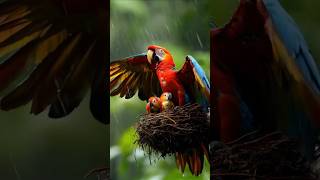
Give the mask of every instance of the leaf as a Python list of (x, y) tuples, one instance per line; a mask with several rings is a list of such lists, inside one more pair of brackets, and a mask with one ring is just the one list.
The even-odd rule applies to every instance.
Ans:
[(118, 142), (118, 144), (120, 148), (122, 155), (125, 157), (129, 156), (135, 150), (137, 146), (134, 143), (136, 135), (135, 129), (132, 127), (130, 127), (124, 132)]

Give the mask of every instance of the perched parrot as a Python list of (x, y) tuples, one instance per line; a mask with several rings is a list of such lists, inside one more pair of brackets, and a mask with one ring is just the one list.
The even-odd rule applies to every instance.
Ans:
[(279, 130), (285, 132), (291, 137), (297, 138), (302, 143), (301, 150), (307, 157), (311, 158), (314, 147), (316, 134), (320, 121), (320, 75), (316, 64), (301, 33), (294, 21), (281, 6), (278, 0), (240, 0), (240, 4), (229, 23), (223, 27), (211, 30), (211, 72), (212, 82), (214, 87), (212, 101), (214, 107), (214, 117), (213, 126), (215, 131), (214, 138), (226, 142), (236, 139), (242, 134), (254, 130), (264, 133)]
[(148, 113), (158, 113), (162, 111), (162, 100), (161, 102), (160, 98), (153, 96), (154, 97), (150, 97), (146, 106), (146, 109)]
[[(162, 47), (154, 45), (152, 45), (147, 48), (147, 53), (134, 56), (111, 62), (110, 67), (110, 95), (113, 96), (119, 95), (128, 99), (134, 96), (138, 90), (138, 95), (141, 100), (146, 100), (150, 97), (155, 96), (159, 97), (163, 91), (172, 93), (172, 102), (176, 105), (182, 106), (188, 103), (199, 103), (206, 109), (209, 107), (210, 85), (205, 73), (195, 59), (191, 56), (187, 56), (184, 64), (181, 70), (177, 71), (174, 63), (173, 58), (168, 50)], [(193, 175), (199, 175), (203, 169), (204, 151), (200, 146), (198, 149), (193, 149), (182, 154), (177, 152), (176, 158), (178, 167), (183, 171), (187, 162)]]
[(174, 107), (174, 103), (172, 101), (172, 94), (169, 92), (165, 92), (161, 94), (160, 99), (161, 100), (162, 110), (166, 110), (171, 109)]
[(10, 110), (26, 104), (32, 101), (31, 113), (36, 114), (40, 113), (49, 107), (49, 117), (55, 118), (64, 117), (74, 110), (80, 103), (91, 87), (91, 93), (90, 108), (93, 115), (96, 119), (104, 123), (108, 123), (107, 109), (109, 100), (108, 96), (107, 79), (107, 57), (106, 53), (109, 49), (108, 36), (108, 12), (106, 0), (4, 0), (0, 1), (0, 89), (2, 96), (0, 106), (2, 110)]

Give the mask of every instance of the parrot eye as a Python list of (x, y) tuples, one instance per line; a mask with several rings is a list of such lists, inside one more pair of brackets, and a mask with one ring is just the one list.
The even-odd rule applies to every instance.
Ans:
[(153, 59), (157, 62), (160, 61), (159, 57), (156, 55), (155, 55)]
[(163, 60), (165, 55), (165, 51), (164, 53), (163, 49), (158, 49), (160, 48), (156, 49), (155, 50), (155, 54), (156, 56), (154, 57), (158, 57), (158, 60)]

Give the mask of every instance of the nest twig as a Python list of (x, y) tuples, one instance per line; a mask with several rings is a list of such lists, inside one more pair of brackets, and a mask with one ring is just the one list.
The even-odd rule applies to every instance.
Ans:
[(188, 104), (184, 106), (177, 106), (170, 110), (168, 110), (158, 113), (145, 114), (140, 117), (140, 121), (136, 125), (136, 130), (138, 135), (138, 139), (136, 143), (150, 154), (159, 154), (163, 157), (167, 155), (171, 155), (177, 152), (183, 152), (187, 149), (190, 149), (196, 147), (200, 147), (201, 143), (208, 144), (209, 125), (209, 121), (206, 113), (202, 109), (200, 105), (196, 104)]
[(297, 149), (297, 142), (289, 138), (278, 132), (276, 132), (260, 137), (252, 138), (252, 134), (249, 136), (243, 137), (233, 142), (227, 144), (217, 143), (211, 149), (211, 158), (210, 162), (211, 166), (211, 177), (214, 179), (316, 179), (310, 168), (310, 164), (303, 157)]
[(97, 180), (109, 180), (110, 178), (110, 168), (108, 167), (105, 167), (101, 168), (97, 168), (90, 170), (91, 171), (87, 173), (84, 178), (88, 178), (94, 175), (99, 179)]

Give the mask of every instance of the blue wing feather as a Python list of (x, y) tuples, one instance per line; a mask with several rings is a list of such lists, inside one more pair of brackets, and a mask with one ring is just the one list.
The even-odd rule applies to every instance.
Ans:
[(207, 109), (210, 105), (209, 106), (210, 92), (210, 83), (204, 71), (197, 61), (190, 55), (189, 56), (188, 54), (187, 59), (189, 59), (191, 64), (196, 83), (200, 86), (198, 90), (195, 95), (197, 99), (196, 101), (202, 105), (203, 107)]
[[(308, 46), (303, 36), (298, 27), (294, 21), (281, 5), (278, 0), (263, 0), (270, 17), (271, 17), (272, 23), (283, 44), (284, 44), (288, 52), (292, 57), (303, 75), (304, 79), (313, 90), (316, 94), (320, 95), (320, 74), (317, 65), (309, 51)], [(307, 157), (312, 157), (313, 149), (315, 141), (315, 130), (310, 121), (307, 121), (308, 118), (302, 109), (294, 109), (298, 107), (292, 106), (293, 112), (291, 112), (292, 117), (288, 128), (288, 133), (294, 136), (296, 136), (302, 139), (305, 146), (303, 149), (304, 152)]]
[(191, 62), (194, 69), (194, 73), (200, 76), (198, 77), (201, 77), (201, 81), (205, 86), (208, 91), (210, 91), (210, 85), (209, 80), (208, 80), (204, 71), (197, 61), (190, 55), (187, 56)]
[(298, 66), (303, 75), (305, 79), (310, 85), (314, 91), (320, 94), (320, 74), (317, 65), (314, 60), (314, 59), (310, 53), (308, 46), (303, 36), (295, 22), (286, 11), (282, 7), (278, 0), (263, 0), (263, 1), (272, 20), (273, 25), (279, 36), (286, 47), (289, 53), (293, 58)]

